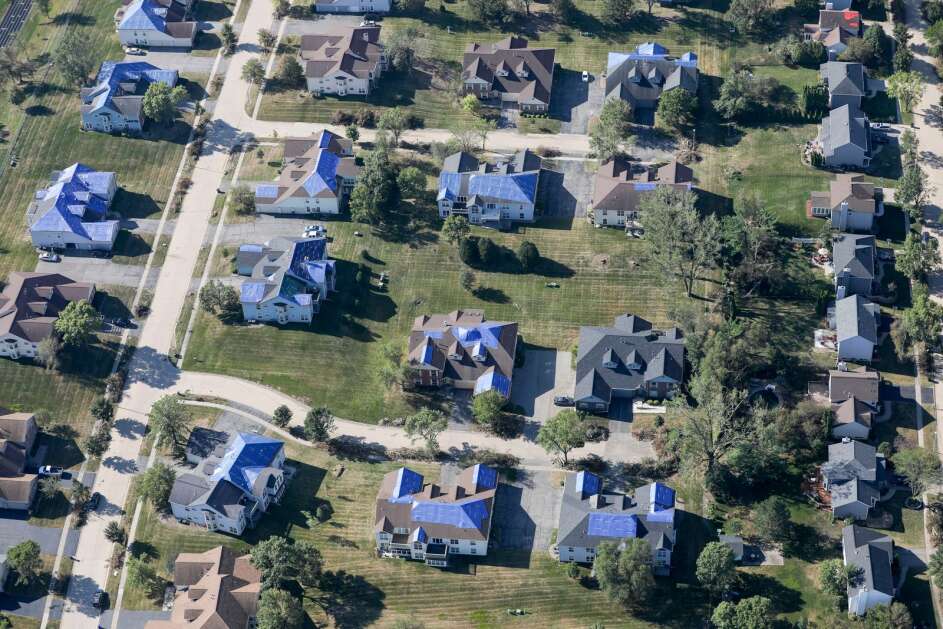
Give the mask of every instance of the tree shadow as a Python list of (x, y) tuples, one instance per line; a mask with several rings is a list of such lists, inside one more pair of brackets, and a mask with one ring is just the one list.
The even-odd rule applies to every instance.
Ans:
[(46, 117), (54, 115), (55, 111), (45, 105), (31, 105), (25, 109), (26, 115), (32, 117)]
[(129, 545), (128, 550), (131, 557), (145, 559), (154, 560), (159, 559), (160, 554), (156, 546), (149, 542), (138, 540), (136, 540)]
[(291, 458), (286, 465), (296, 469), (279, 504), (271, 506), (254, 529), (245, 531), (246, 541), (252, 544), (275, 535), (287, 535), (293, 527), (307, 528), (307, 523), (302, 511), (314, 512), (318, 504), (317, 494), (326, 474), (326, 470)]
[(775, 613), (790, 613), (800, 611), (803, 605), (802, 593), (794, 589), (789, 588), (775, 578), (762, 573), (740, 571), (738, 574), (744, 591), (743, 597), (762, 596), (768, 598), (772, 603)]
[(504, 291), (498, 288), (488, 287), (478, 287), (472, 291), (473, 295), (480, 300), (492, 303), (501, 304), (505, 304), (510, 303), (510, 299)]
[(66, 429), (60, 432), (69, 434), (57, 434), (61, 431), (39, 433), (38, 447), (46, 446), (46, 454), (43, 464), (50, 465), (55, 465), (65, 468), (70, 468), (81, 463), (85, 458), (75, 439), (79, 433), (71, 426), (59, 425)]
[(109, 294), (107, 290), (97, 290), (95, 296), (94, 305), (97, 311), (106, 318), (115, 319), (119, 319), (123, 318), (128, 319), (132, 318), (132, 314), (128, 306), (119, 297)]
[(322, 575), (320, 585), (320, 594), (314, 597), (315, 602), (323, 609), (326, 614), (333, 618), (335, 626), (339, 629), (358, 629), (371, 625), (379, 619), (385, 606), (385, 593), (362, 576), (348, 573), (342, 569), (337, 571), (327, 571)]
[(193, 12), (194, 19), (200, 21), (215, 22), (230, 18), (233, 14), (230, 6), (222, 2), (210, 2), (205, 0), (196, 3)]
[(91, 26), (95, 24), (97, 20), (94, 16), (81, 13), (67, 11), (58, 14), (50, 19), (49, 23), (55, 26), (62, 26), (67, 24), (73, 26)]

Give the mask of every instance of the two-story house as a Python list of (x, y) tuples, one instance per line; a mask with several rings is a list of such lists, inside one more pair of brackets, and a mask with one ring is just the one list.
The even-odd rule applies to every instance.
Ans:
[(839, 233), (833, 237), (832, 244), (833, 263), (836, 292), (836, 296), (839, 300), (852, 295), (860, 295), (864, 297), (872, 297), (876, 278), (876, 241), (874, 236)]
[(300, 62), (305, 74), (307, 89), (317, 95), (330, 94), (341, 96), (370, 94), (383, 73), (388, 67), (388, 60), (380, 40), (380, 26), (345, 27), (340, 26), (328, 33), (302, 36), (300, 47)]
[(883, 190), (864, 180), (863, 175), (849, 174), (838, 174), (830, 183), (829, 192), (813, 191), (807, 204), (809, 216), (829, 219), (833, 228), (843, 232), (873, 232), (875, 218), (883, 214)]
[(849, 41), (853, 38), (860, 37), (863, 31), (863, 23), (859, 11), (823, 9), (819, 13), (818, 23), (803, 25), (803, 38), (807, 41), (817, 41), (823, 44), (827, 51), (829, 60), (835, 61), (847, 48)]
[(825, 491), (829, 492), (832, 512), (835, 518), (840, 519), (851, 518), (857, 520), (866, 520), (872, 510), (881, 499), (881, 492), (887, 488), (887, 474), (885, 458), (871, 445), (845, 437), (841, 442), (829, 445), (828, 450), (828, 461), (820, 467)]
[(127, 47), (172, 48), (190, 49), (199, 31), (199, 23), (188, 19), (190, 3), (177, 0), (133, 0), (120, 7), (115, 15), (116, 28), (121, 45)]
[(24, 511), (30, 508), (37, 489), (38, 479), (36, 474), (25, 472), (27, 460), (34, 446), (38, 431), (38, 426), (32, 413), (12, 412), (0, 407), (0, 509), (7, 509)]
[(445, 159), (439, 178), (437, 200), (440, 218), (454, 214), (466, 216), (470, 223), (495, 228), (505, 227), (516, 222), (533, 222), (542, 165), (541, 157), (526, 149), (517, 153), (512, 159), (494, 164), (480, 162), (471, 154), (464, 152), (455, 153)]
[(693, 170), (675, 160), (657, 169), (647, 168), (634, 168), (628, 160), (619, 157), (610, 160), (600, 166), (594, 181), (594, 188), (592, 200), (592, 220), (596, 226), (612, 226), (628, 228), (637, 226), (640, 219), (639, 203), (644, 196), (653, 192), (660, 187), (668, 187), (680, 190), (691, 190), (693, 186)]
[(483, 101), (496, 99), (514, 106), (524, 113), (543, 113), (549, 110), (555, 63), (555, 48), (529, 48), (527, 39), (511, 36), (494, 44), (469, 43), (464, 53), (462, 63), (462, 89), (465, 94), (473, 94)]
[(93, 87), (83, 87), (80, 92), (82, 102), (81, 109), (82, 129), (110, 133), (139, 133), (143, 128), (142, 102), (148, 89), (153, 83), (162, 83), (172, 88), (177, 84), (178, 74), (177, 70), (164, 70), (146, 62), (123, 62), (107, 61), (102, 63)]
[(847, 589), (848, 612), (863, 617), (868, 610), (878, 605), (891, 605), (895, 594), (895, 578), (893, 573), (894, 541), (887, 534), (856, 525), (849, 525), (842, 529), (842, 554), (844, 566), (855, 568), (856, 578), (849, 582)]
[(664, 46), (654, 42), (649, 42), (638, 45), (634, 51), (626, 53), (618, 52), (609, 52), (607, 60), (605, 94), (606, 100), (616, 98), (629, 102), (634, 112), (645, 110), (655, 110), (662, 93), (677, 89), (681, 89), (693, 94), (697, 93), (699, 75), (697, 55), (693, 52), (684, 53), (680, 58), (672, 57)]
[(450, 555), (486, 556), (488, 552), (494, 505), (498, 481), (497, 471), (484, 465), (477, 464), (462, 471), (454, 487), (446, 489), (434, 483), (425, 483), (422, 475), (405, 467), (389, 472), (384, 476), (376, 499), (375, 532), (377, 550), (382, 557), (412, 559), (437, 567), (447, 567)]
[(869, 78), (863, 65), (855, 62), (842, 62), (830, 61), (820, 65), (820, 76), (828, 91), (829, 99), (829, 109), (837, 108), (847, 104), (854, 109), (860, 109), (864, 98), (870, 98), (880, 91), (884, 91), (885, 86), (883, 81)]

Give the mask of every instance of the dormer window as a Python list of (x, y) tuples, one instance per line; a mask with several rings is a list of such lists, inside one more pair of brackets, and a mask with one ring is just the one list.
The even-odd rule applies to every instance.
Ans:
[(603, 355), (602, 359), (602, 363), (603, 367), (610, 369), (615, 369), (618, 364), (618, 360), (613, 350), (609, 348)]

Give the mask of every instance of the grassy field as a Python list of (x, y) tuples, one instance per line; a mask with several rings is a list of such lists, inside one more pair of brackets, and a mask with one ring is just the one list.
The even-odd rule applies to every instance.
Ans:
[[(608, 324), (616, 314), (629, 311), (650, 319), (658, 325), (668, 323), (667, 311), (678, 294), (656, 274), (639, 264), (644, 256), (644, 245), (614, 230), (595, 230), (580, 220), (570, 228), (554, 224), (522, 228), (518, 234), (488, 234), (513, 251), (524, 238), (535, 243), (549, 261), (540, 274), (475, 272), (479, 289), (474, 296), (461, 288), (460, 275), (464, 269), (454, 246), (440, 241), (436, 232), (424, 231), (407, 243), (387, 241), (369, 233), (360, 239), (352, 234), (365, 226), (343, 222), (330, 223), (332, 257), (338, 259), (340, 293), (332, 296), (310, 327), (227, 326), (204, 314), (199, 315), (184, 368), (223, 372), (263, 382), (317, 404), (327, 404), (337, 415), (371, 422), (404, 409), (396, 400), (384, 400), (383, 389), (373, 372), (382, 342), (404, 344), (414, 318), (420, 314), (446, 312), (459, 308), (484, 308), (489, 319), (518, 321), (524, 340), (534, 345), (568, 349), (576, 339), (579, 325)], [(388, 291), (373, 290), (358, 313), (342, 307), (343, 293), (352, 284), (356, 263), (367, 263), (375, 275), (385, 270), (391, 279)], [(251, 363), (244, 360), (246, 346), (256, 348)], [(376, 262), (368, 262), (360, 255), (365, 249)], [(559, 289), (546, 288), (548, 280), (560, 283)], [(343, 368), (336, 362), (343, 355)]]

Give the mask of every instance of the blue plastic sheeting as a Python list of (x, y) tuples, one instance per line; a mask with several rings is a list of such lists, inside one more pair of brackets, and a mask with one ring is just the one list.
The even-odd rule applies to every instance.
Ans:
[(489, 390), (496, 390), (505, 397), (509, 396), (511, 383), (510, 379), (492, 369), (481, 375), (476, 381), (474, 394), (477, 395)]
[(105, 221), (94, 223), (82, 223), (82, 227), (84, 228), (89, 239), (94, 242), (114, 242), (119, 228), (117, 221)]
[(576, 483), (576, 489), (583, 497), (595, 495), (600, 493), (601, 483), (599, 477), (589, 472), (582, 471), (577, 474)]
[(255, 195), (257, 198), (274, 199), (278, 197), (278, 184), (267, 184), (258, 184), (255, 189)]
[(404, 467), (398, 470), (396, 480), (391, 497), (393, 502), (402, 502), (405, 500), (396, 500), (406, 498), (405, 502), (409, 502), (411, 494), (417, 493), (422, 490), (423, 482), (423, 476), (408, 468)]
[(489, 174), (476, 174), (471, 176), (468, 183), (468, 196), (478, 195), (501, 202), (533, 203), (535, 198), (538, 178), (538, 173), (534, 172), (509, 175)]
[(330, 143), (333, 134), (327, 130), (323, 130), (319, 138), (318, 147), (323, 149), (328, 147)]
[(505, 327), (504, 324), (484, 323), (474, 327), (465, 327), (459, 326), (453, 327), (452, 332), (455, 337), (463, 347), (468, 348), (478, 343), (482, 343), (485, 347), (493, 349), (500, 345), (500, 337)]
[(412, 519), (417, 522), (424, 522), (452, 526), (465, 529), (480, 529), (489, 515), (486, 503), (484, 499), (472, 500), (453, 503), (431, 502), (414, 502), (412, 509)]
[(138, 91), (142, 95), (150, 84), (160, 82), (172, 87), (176, 85), (179, 73), (175, 70), (164, 70), (146, 62), (125, 62), (107, 61), (102, 63), (96, 79), (95, 92), (95, 97), (91, 104), (95, 107), (110, 105), (111, 109), (116, 109), (110, 102), (113, 97), (119, 94), (119, 83), (144, 83)]
[(156, 11), (161, 7), (151, 0), (137, 0), (127, 7), (123, 18), (118, 27), (119, 29), (130, 30), (156, 30), (164, 33), (166, 27), (166, 22)]
[(422, 363), (428, 365), (432, 366), (432, 361), (435, 351), (435, 346), (428, 337), (425, 341), (425, 347), (423, 351)]
[(310, 279), (306, 263), (310, 261), (320, 261), (324, 260), (326, 251), (326, 240), (323, 238), (311, 238), (294, 242), (291, 261), (289, 267), (289, 272), (300, 279), (307, 281)]
[(674, 508), (675, 503), (675, 490), (663, 484), (655, 482), (651, 484), (650, 495), (650, 503), (652, 511), (657, 511)]
[(247, 433), (239, 433), (233, 443), (227, 451), (212, 478), (216, 480), (224, 479), (228, 480), (248, 493), (252, 493), (253, 484), (263, 469), (270, 466), (283, 448), (283, 442), (259, 435)]
[(481, 464), (476, 464), (473, 473), (473, 480), (475, 483), (477, 492), (490, 489), (495, 489), (497, 486), (497, 474), (496, 470)]
[(437, 196), (437, 200), (447, 199), (451, 201), (455, 201), (456, 197), (461, 195), (462, 173), (441, 172), (439, 178), (439, 192)]
[(410, 538), (410, 540), (414, 542), (418, 541), (424, 543), (426, 542), (428, 538), (424, 528), (418, 526), (413, 532)]
[(313, 171), (306, 180), (303, 185), (308, 194), (313, 197), (326, 189), (336, 193), (337, 187), (336, 173), (340, 158), (336, 155), (323, 149), (319, 154)]
[(638, 528), (638, 519), (635, 515), (625, 514), (601, 513), (590, 513), (588, 517), (587, 533), (591, 536), (615, 538), (623, 538), (636, 537)]
[(55, 205), (31, 225), (31, 231), (40, 232), (63, 232), (76, 234), (88, 238), (82, 222), (79, 217), (57, 205)]
[(244, 303), (259, 303), (262, 299), (266, 290), (266, 282), (247, 282), (242, 283), (240, 294), (240, 301)]
[(654, 511), (647, 514), (647, 520), (651, 522), (672, 523), (674, 519), (675, 509), (670, 509)]

